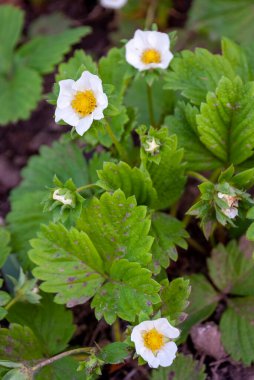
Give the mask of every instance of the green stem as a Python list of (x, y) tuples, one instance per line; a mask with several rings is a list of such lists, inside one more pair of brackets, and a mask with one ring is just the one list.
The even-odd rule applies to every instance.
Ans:
[(75, 349), (61, 353), (45, 360), (44, 360), (37, 364), (33, 367), (31, 369), (33, 372), (34, 373), (41, 369), (42, 368), (53, 363), (54, 362), (59, 360), (63, 358), (71, 355), (86, 354), (88, 355), (95, 351), (94, 350), (94, 349), (90, 347), (85, 347), (81, 348)]
[(76, 189), (76, 193), (77, 191), (78, 193), (84, 191), (93, 187), (99, 187), (99, 185), (95, 183), (94, 184), (90, 184), (82, 186)]
[(128, 161), (128, 158), (127, 153), (125, 149), (120, 143), (115, 135), (108, 122), (106, 120), (105, 127), (107, 132), (116, 148), (119, 154), (120, 158), (124, 161)]
[(148, 107), (150, 122), (151, 126), (155, 127), (156, 129), (154, 114), (153, 100), (152, 93), (152, 88), (147, 82), (147, 95), (148, 103)]
[(157, 0), (150, 0), (150, 4), (147, 10), (145, 22), (145, 30), (151, 29), (150, 28), (154, 21), (155, 17), (156, 10), (157, 6)]
[(202, 182), (204, 182), (208, 181), (208, 179), (199, 173), (193, 171), (189, 171), (188, 170), (187, 175), (197, 179)]
[(113, 336), (114, 334), (114, 339), (117, 343), (118, 342), (122, 341), (122, 336), (121, 332), (119, 319), (117, 318), (113, 324), (112, 326)]
[(5, 310), (8, 310), (22, 298), (22, 294), (18, 294), (20, 293), (16, 294), (16, 296), (5, 306)]

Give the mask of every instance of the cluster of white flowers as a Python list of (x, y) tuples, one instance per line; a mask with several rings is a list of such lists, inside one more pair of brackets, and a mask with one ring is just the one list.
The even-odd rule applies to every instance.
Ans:
[(149, 366), (153, 368), (158, 368), (158, 366), (166, 367), (171, 365), (176, 356), (177, 349), (177, 345), (171, 340), (178, 338), (180, 334), (179, 330), (171, 325), (166, 318), (160, 318), (156, 320), (145, 321), (134, 327), (131, 335), (131, 339), (134, 343), (137, 354), (147, 361)]
[(218, 197), (226, 202), (228, 206), (228, 208), (223, 208), (222, 211), (225, 215), (231, 219), (234, 219), (238, 214), (238, 201), (237, 197), (226, 194), (219, 192), (218, 193)]
[[(94, 75), (85, 70), (77, 81), (69, 79), (59, 81), (60, 91), (57, 101), (57, 105), (55, 113), (55, 121), (58, 122), (62, 120), (75, 128), (77, 133), (82, 136), (91, 126), (94, 120), (99, 120), (105, 117), (103, 112), (108, 106), (108, 99), (106, 95), (103, 91), (102, 82), (98, 76)], [(133, 38), (126, 45), (126, 61), (140, 71), (152, 69), (166, 69), (174, 55), (169, 51), (170, 41), (167, 34), (154, 31), (145, 31), (137, 30)], [(103, 0), (104, 5), (115, 2), (112, 0)], [(158, 147), (154, 147), (154, 143), (152, 142), (151, 149), (157, 149)], [(121, 1), (115, 1), (119, 5)]]

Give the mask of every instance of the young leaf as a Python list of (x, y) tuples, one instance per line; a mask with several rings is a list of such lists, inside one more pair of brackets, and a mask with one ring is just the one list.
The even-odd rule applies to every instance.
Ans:
[(188, 50), (182, 51), (180, 55), (175, 57), (170, 65), (171, 70), (167, 73), (165, 89), (166, 88), (177, 91), (181, 91), (182, 95), (190, 100), (194, 104), (199, 105), (206, 99), (207, 91), (214, 91), (219, 81), (223, 76), (233, 80), (235, 76), (234, 70), (232, 68), (230, 63), (222, 56), (213, 54), (205, 49), (197, 48), (195, 52), (187, 51)]
[(154, 370), (152, 372), (151, 380), (166, 380), (170, 379), (175, 380), (206, 380), (205, 366), (193, 359), (190, 355), (186, 356), (182, 354), (179, 354), (174, 361), (170, 368), (162, 368)]
[(178, 140), (178, 144), (180, 148), (184, 148), (184, 158), (187, 162), (187, 169), (198, 171), (212, 170), (223, 165), (217, 157), (212, 154), (200, 140), (199, 135), (197, 130), (197, 126), (196, 117), (199, 112), (198, 109), (190, 104), (186, 104), (183, 102), (179, 102), (175, 110), (175, 114), (170, 116), (166, 117), (164, 123), (168, 128), (170, 135), (176, 134)]
[(153, 187), (152, 182), (148, 174), (140, 169), (136, 167), (132, 168), (127, 164), (125, 162), (121, 162), (117, 164), (109, 162), (105, 162), (103, 166), (103, 170), (99, 170), (97, 173), (99, 178), (98, 184), (105, 190), (110, 191), (120, 189), (125, 193), (126, 197), (128, 197), (134, 194), (138, 205), (146, 205), (150, 206), (155, 200), (157, 196), (156, 191)]
[(103, 347), (98, 356), (98, 357), (106, 363), (113, 364), (115, 364), (123, 362), (129, 355), (129, 350), (128, 352), (129, 345), (123, 342), (114, 342)]
[(56, 64), (62, 60), (64, 55), (70, 50), (71, 45), (76, 43), (83, 37), (87, 35), (90, 31), (90, 27), (79, 27), (81, 28), (76, 28), (65, 31), (57, 35), (38, 37), (33, 38), (32, 40), (22, 46), (17, 52), (18, 56), (22, 59), (24, 64), (42, 74), (46, 74), (51, 72)]
[(182, 278), (177, 278), (169, 283), (168, 280), (163, 281), (162, 285), (163, 285), (160, 295), (162, 300), (161, 311), (162, 316), (168, 318), (172, 321), (181, 322), (181, 317), (183, 312), (189, 304), (188, 300), (191, 290), (190, 281)]
[(121, 190), (118, 190), (111, 195), (105, 192), (100, 199), (94, 197), (86, 208), (84, 208), (81, 217), (77, 223), (77, 227), (89, 236), (103, 261), (106, 269), (109, 268), (114, 260), (121, 257), (129, 260), (138, 262), (145, 267), (151, 259), (150, 249), (154, 239), (148, 235), (150, 228), (150, 221), (146, 215), (146, 207), (136, 205), (135, 197), (131, 197), (127, 198)]
[(250, 82), (244, 85), (239, 77), (232, 81), (225, 77), (221, 79), (215, 93), (208, 93), (206, 103), (201, 105), (201, 114), (197, 116), (198, 131), (201, 140), (211, 152), (223, 162), (238, 165), (253, 155), (254, 141), (252, 126), (252, 121), (254, 121), (254, 83)]
[(150, 233), (154, 238), (154, 242), (152, 246), (153, 261), (155, 269), (158, 268), (158, 272), (160, 269), (160, 265), (164, 268), (168, 268), (170, 259), (176, 261), (178, 256), (176, 246), (177, 245), (185, 249), (187, 248), (187, 242), (184, 240), (189, 236), (187, 232), (184, 228), (182, 222), (164, 213), (157, 212), (152, 215), (152, 221)]
[(53, 297), (45, 293), (39, 305), (26, 304), (22, 303), (17, 303), (9, 309), (7, 318), (9, 322), (18, 324), (29, 327), (40, 341), (40, 342), (44, 356), (52, 356), (65, 349), (75, 330), (75, 329), (72, 323), (72, 313), (64, 308), (64, 307), (53, 302)]
[[(225, 349), (232, 357), (235, 361), (242, 361), (246, 365), (250, 365), (254, 360), (253, 342), (254, 340), (253, 311), (253, 304), (254, 300), (252, 296), (251, 300), (250, 300), (248, 297), (241, 299), (241, 304), (240, 308), (234, 306), (235, 302), (237, 305), (238, 299), (232, 299), (232, 305), (224, 312), (220, 322), (220, 327), (222, 342)], [(249, 305), (249, 301), (251, 301), (252, 305), (251, 315), (247, 319), (245, 315), (246, 314), (245, 307)], [(246, 299), (247, 305), (245, 305), (244, 299)]]
[(13, 250), (18, 253), (19, 258), (26, 267), (30, 265), (26, 254), (29, 247), (29, 240), (34, 237), (39, 229), (40, 225), (49, 221), (51, 217), (50, 213), (43, 213), (43, 206), (42, 201), (45, 197), (47, 193), (46, 186), (51, 187), (54, 174), (63, 182), (71, 178), (77, 186), (88, 184), (89, 180), (87, 170), (87, 165), (81, 151), (72, 143), (63, 144), (59, 143), (54, 143), (51, 148), (45, 146), (41, 148), (40, 155), (32, 157), (29, 161), (28, 166), (23, 170), (22, 175), (24, 179), (20, 186), (15, 189), (11, 195), (11, 205), (12, 210), (8, 215), (7, 219), (10, 224), (10, 229), (12, 236), (12, 240)]
[(1, 109), (0, 118), (0, 125), (5, 125), (11, 122), (14, 123), (20, 120), (27, 120), (31, 112), (36, 106), (41, 97), (42, 85), (42, 80), (37, 72), (29, 68), (21, 66), (16, 66), (15, 68), (9, 76), (0, 75), (0, 89), (1, 87), (0, 98)]
[(215, 285), (224, 293), (228, 293), (236, 295), (254, 295), (253, 283), (254, 279), (254, 261), (252, 255), (246, 252), (240, 250), (235, 241), (231, 241), (226, 247), (220, 244), (212, 251), (212, 256), (207, 260), (210, 275)]

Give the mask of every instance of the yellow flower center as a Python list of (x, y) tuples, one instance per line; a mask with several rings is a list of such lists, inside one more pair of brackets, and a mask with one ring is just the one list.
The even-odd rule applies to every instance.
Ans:
[(96, 99), (92, 90), (87, 90), (83, 92), (79, 91), (78, 91), (75, 96), (71, 103), (72, 107), (79, 115), (79, 116), (84, 117), (92, 113), (94, 110), (96, 106)]
[(141, 61), (145, 64), (157, 63), (157, 64), (161, 62), (161, 55), (159, 51), (154, 49), (148, 49), (144, 51), (141, 57)]
[(164, 345), (165, 344), (164, 337), (164, 336), (155, 329), (152, 329), (152, 330), (145, 332), (143, 336), (144, 345), (149, 349), (152, 351), (157, 351), (161, 349)]

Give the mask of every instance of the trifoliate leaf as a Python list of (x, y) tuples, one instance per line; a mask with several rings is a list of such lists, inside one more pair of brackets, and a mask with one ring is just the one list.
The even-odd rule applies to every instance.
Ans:
[(187, 232), (184, 228), (182, 222), (171, 216), (164, 213), (157, 212), (152, 215), (152, 221), (150, 233), (154, 238), (154, 242), (152, 246), (153, 261), (156, 272), (160, 271), (160, 267), (167, 268), (169, 265), (170, 259), (176, 261), (178, 256), (176, 246), (186, 249), (187, 247), (187, 242), (184, 240), (189, 236)]
[(236, 242), (232, 240), (226, 247), (220, 244), (212, 251), (212, 256), (208, 260), (208, 267), (210, 276), (214, 283), (223, 294), (228, 293), (236, 295), (254, 295), (253, 283), (254, 279), (254, 261), (252, 256), (247, 252), (240, 250)]
[(18, 54), (19, 58), (23, 59), (23, 63), (27, 66), (33, 69), (42, 74), (46, 74), (51, 72), (56, 64), (61, 61), (63, 57), (70, 49), (72, 44), (76, 43), (83, 37), (87, 35), (90, 31), (90, 27), (81, 27), (78, 28), (67, 30), (57, 35), (38, 37), (33, 38), (32, 40), (25, 44), (18, 50)]
[(219, 81), (223, 76), (233, 80), (235, 76), (234, 71), (230, 64), (225, 57), (211, 53), (205, 49), (198, 48), (193, 52), (186, 50), (181, 52), (181, 54), (173, 59), (170, 65), (171, 70), (167, 74), (165, 88), (181, 92), (182, 95), (190, 100), (193, 104), (200, 105), (206, 98), (207, 92), (215, 90)]
[[(206, 0), (205, 2), (202, 0), (194, 0), (190, 13), (188, 23), (188, 28), (192, 30), (206, 32), (213, 40), (218, 39), (222, 36), (225, 36), (242, 43), (250, 43), (253, 41), (252, 37), (254, 30), (253, 4), (252, 0), (226, 0), (228, 1), (220, 0)], [(244, 19), (244, 29), (242, 23)]]
[(190, 355), (186, 356), (182, 354), (178, 354), (172, 365), (168, 368), (164, 368), (160, 367), (159, 369), (154, 369), (152, 372), (151, 380), (169, 380), (167, 379), (176, 380), (206, 380), (205, 366), (192, 358)]
[(14, 123), (20, 120), (27, 120), (31, 112), (36, 106), (41, 97), (42, 85), (42, 80), (37, 72), (29, 68), (21, 66), (16, 66), (9, 76), (0, 75), (0, 86), (1, 90), (0, 95), (1, 110), (0, 119), (0, 125), (5, 125), (9, 123)]
[[(233, 359), (237, 361), (242, 361), (246, 365), (250, 365), (254, 360), (253, 342), (254, 338), (253, 313), (253, 308), (254, 298), (245, 297), (240, 299), (240, 305), (237, 298), (230, 301), (230, 306), (223, 314), (220, 323), (220, 327), (222, 343), (227, 353), (231, 355)], [(250, 312), (251, 313), (246, 319), (246, 312), (245, 307), (248, 307), (251, 303), (252, 305)]]
[(226, 163), (240, 164), (253, 155), (254, 144), (254, 140), (252, 128), (252, 121), (254, 121), (254, 83), (250, 82), (244, 85), (239, 77), (232, 81), (225, 77), (221, 79), (215, 93), (208, 93), (206, 103), (201, 105), (201, 114), (197, 116), (198, 130), (201, 140), (211, 152), (223, 162)]
[(81, 151), (72, 143), (63, 144), (59, 143), (54, 143), (52, 147), (42, 147), (40, 151), (40, 155), (32, 157), (29, 161), (28, 166), (23, 170), (22, 175), (24, 179), (20, 186), (13, 191), (11, 195), (11, 207), (12, 211), (8, 215), (7, 219), (10, 224), (10, 229), (12, 236), (12, 240), (13, 250), (19, 254), (19, 258), (26, 267), (30, 264), (26, 255), (29, 246), (29, 240), (34, 237), (39, 229), (40, 225), (49, 221), (51, 217), (51, 213), (43, 213), (43, 206), (42, 202), (47, 194), (46, 186), (51, 187), (54, 174), (63, 182), (71, 178), (78, 187), (90, 183), (88, 176), (87, 165)]
[(161, 315), (168, 318), (176, 323), (182, 322), (182, 314), (184, 310), (185, 310), (189, 303), (188, 299), (191, 291), (190, 281), (182, 278), (177, 278), (169, 283), (167, 279), (162, 282), (162, 289), (160, 294), (162, 302), (161, 309)]
[(184, 148), (184, 158), (187, 162), (187, 168), (198, 171), (212, 170), (223, 165), (217, 157), (200, 141), (200, 137), (197, 130), (197, 126), (196, 117), (199, 112), (197, 108), (188, 104), (182, 103), (184, 102), (179, 102), (175, 110), (175, 114), (171, 116), (166, 117), (164, 123), (168, 128), (170, 135), (175, 134), (177, 135), (178, 143), (179, 148)]
[(21, 303), (17, 303), (10, 308), (8, 312), (8, 321), (12, 323), (17, 323), (21, 325), (29, 327), (40, 341), (43, 353), (46, 356), (52, 356), (65, 349), (75, 330), (74, 326), (72, 323), (72, 313), (61, 305), (58, 305), (53, 302), (53, 297), (45, 293), (39, 305), (34, 305)]
[(2, 228), (0, 228), (0, 268), (2, 268), (8, 256), (11, 251), (11, 249), (9, 245), (10, 241), (10, 234), (6, 229)]
[(92, 241), (104, 263), (106, 270), (110, 267), (113, 261), (120, 258), (124, 258), (130, 261), (136, 261), (145, 267), (151, 259), (150, 249), (154, 239), (148, 235), (150, 228), (150, 221), (146, 215), (146, 206), (138, 206), (134, 197), (127, 198), (122, 191), (118, 190), (111, 195), (105, 192), (100, 199), (94, 197), (86, 208), (84, 208), (81, 217), (77, 223), (78, 228), (86, 233)]
[(182, 161), (183, 157), (183, 149), (177, 149), (177, 140), (176, 136), (172, 136), (166, 138), (164, 142), (162, 142), (160, 149), (161, 158), (159, 164), (152, 162), (147, 162), (146, 168), (149, 173), (153, 183), (153, 185), (157, 192), (157, 199), (154, 203), (153, 207), (156, 209), (164, 209), (174, 204), (180, 197), (183, 191), (186, 180), (185, 171), (185, 166)]
[(129, 346), (127, 343), (121, 342), (114, 342), (103, 347), (98, 356), (98, 357), (106, 363), (113, 364), (121, 363), (122, 362), (129, 356), (129, 352), (128, 350)]
[(125, 162), (121, 162), (117, 164), (109, 162), (105, 162), (103, 166), (103, 170), (97, 171), (99, 179), (98, 183), (104, 190), (111, 191), (121, 189), (125, 194), (127, 198), (134, 194), (138, 205), (152, 205), (157, 198), (156, 191), (153, 187), (152, 182), (148, 174), (140, 169), (136, 167), (132, 168)]
[(191, 291), (189, 299), (189, 305), (186, 311), (188, 317), (180, 327), (182, 331), (180, 337), (181, 341), (185, 340), (190, 329), (193, 325), (202, 321), (208, 318), (214, 311), (217, 305), (218, 299), (219, 301), (219, 296), (212, 286), (206, 279), (203, 275), (199, 274), (200, 275), (190, 275), (190, 281)]
[(122, 319), (133, 322), (135, 321), (136, 317), (141, 311), (149, 315), (152, 313), (152, 305), (161, 301), (158, 293), (160, 286), (157, 282), (151, 279), (151, 272), (148, 270), (141, 267), (139, 263), (129, 261), (124, 259), (113, 262), (109, 272), (109, 281), (98, 290), (92, 302), (91, 306), (95, 308), (95, 315), (99, 321), (103, 316), (107, 322), (107, 323), (112, 324), (118, 315)]

